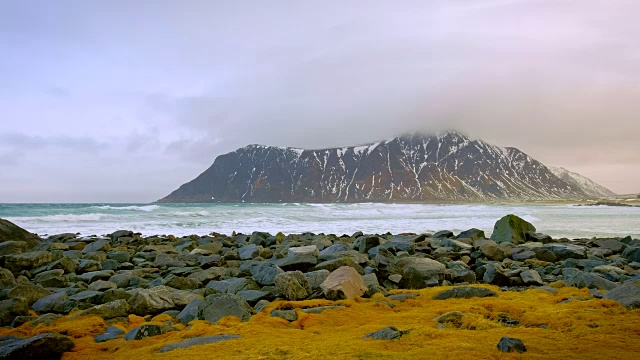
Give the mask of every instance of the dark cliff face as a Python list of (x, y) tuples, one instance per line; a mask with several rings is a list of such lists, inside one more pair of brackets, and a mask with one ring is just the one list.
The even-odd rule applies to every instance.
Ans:
[(184, 185), (159, 202), (423, 202), (515, 200), (567, 198), (581, 198), (586, 196), (580, 187), (560, 179), (542, 164), (515, 148), (502, 148), (476, 140), (471, 140), (454, 131), (438, 136), (416, 135), (399, 137), (369, 145), (317, 150), (307, 150), (256, 145), (250, 145), (216, 158), (212, 166), (195, 179)]

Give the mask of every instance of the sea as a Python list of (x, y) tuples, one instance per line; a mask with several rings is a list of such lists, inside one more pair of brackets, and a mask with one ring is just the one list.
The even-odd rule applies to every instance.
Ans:
[(0, 204), (0, 216), (30, 231), (43, 236), (64, 233), (78, 233), (84, 236), (108, 234), (123, 229), (141, 233), (145, 236), (158, 235), (205, 235), (213, 232), (228, 234), (233, 232), (249, 234), (255, 231), (264, 231), (274, 234), (280, 231), (286, 234), (307, 232), (342, 235), (361, 231), (368, 234), (397, 233), (431, 233), (442, 230), (458, 232), (473, 228), (482, 229), (489, 236), (496, 221), (507, 214), (515, 214), (532, 223), (538, 231), (556, 237), (579, 238), (632, 236), (640, 239), (640, 207), (576, 206), (569, 204), (479, 204), (457, 205), (359, 203), (347, 204), (313, 204), (307, 203), (261, 204), (93, 204)]

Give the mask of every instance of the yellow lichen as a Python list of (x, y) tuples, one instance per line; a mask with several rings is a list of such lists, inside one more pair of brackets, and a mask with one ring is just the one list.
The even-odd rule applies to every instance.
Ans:
[[(562, 301), (569, 299), (588, 298), (588, 290), (564, 287), (559, 288), (557, 294), (534, 289), (521, 292), (500, 292), (498, 297), (466, 299), (432, 300), (433, 295), (446, 289), (441, 287), (414, 291), (398, 291), (404, 293), (417, 293), (421, 295), (401, 302), (385, 299), (378, 295), (371, 299), (359, 299), (335, 303), (324, 300), (293, 302), (274, 302), (248, 322), (241, 322), (238, 318), (227, 317), (214, 324), (203, 321), (193, 321), (187, 327), (173, 324), (179, 331), (171, 331), (162, 335), (136, 341), (126, 341), (121, 338), (103, 343), (95, 343), (93, 337), (108, 327), (102, 319), (90, 316), (67, 321), (68, 317), (60, 320), (48, 327), (39, 326), (35, 329), (25, 325), (17, 329), (0, 329), (0, 335), (30, 336), (47, 331), (62, 332), (72, 337), (77, 347), (63, 356), (63, 360), (110, 359), (227, 359), (397, 359), (418, 358), (441, 359), (601, 359), (605, 358), (628, 359), (635, 358), (640, 350), (640, 310), (629, 310), (612, 301), (595, 299)], [(165, 345), (193, 337), (218, 334), (238, 334), (240, 339), (159, 354), (157, 350)], [(377, 341), (361, 338), (367, 333), (375, 331), (387, 326), (395, 326), (400, 330), (412, 330), (398, 341)], [(502, 335), (521, 338), (529, 350), (523, 354), (501, 353), (495, 348)], [(438, 329), (432, 319), (451, 310), (467, 313), (462, 319), (460, 328)], [(271, 309), (293, 308), (298, 314), (298, 320), (290, 323), (285, 320), (269, 316)], [(319, 314), (305, 314), (303, 308), (338, 304), (347, 307), (340, 309), (331, 309)], [(145, 323), (144, 318), (131, 314), (127, 324), (116, 325), (125, 331)], [(503, 327), (497, 320), (501, 316), (507, 316), (520, 321), (520, 326)], [(170, 319), (163, 314), (152, 319), (151, 323), (163, 323)], [(379, 300), (384, 300), (395, 305), (393, 309)], [(483, 286), (498, 292), (498, 287)]]

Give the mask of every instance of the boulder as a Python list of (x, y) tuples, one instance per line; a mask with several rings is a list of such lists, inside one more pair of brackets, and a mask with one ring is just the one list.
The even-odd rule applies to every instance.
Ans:
[(277, 275), (275, 279), (275, 285), (278, 293), (288, 300), (303, 300), (310, 296), (312, 292), (312, 289), (307, 278), (306, 278), (302, 272), (298, 271), (292, 271), (290, 272), (285, 272)]
[(494, 297), (499, 295), (493, 291), (489, 289), (479, 287), (463, 286), (459, 286), (444, 291), (439, 293), (432, 298), (435, 300), (444, 300), (454, 298), (470, 299), (476, 297), (482, 298), (485, 297)]
[(110, 244), (109, 240), (105, 239), (101, 239), (90, 243), (85, 246), (82, 251), (83, 254), (87, 254), (99, 251), (106, 251), (110, 249), (109, 242)]
[(15, 274), (19, 273), (23, 270), (31, 270), (36, 268), (47, 264), (55, 260), (54, 255), (47, 251), (34, 251), (25, 253), (10, 255), (5, 256), (5, 268), (6, 268)]
[(526, 352), (526, 348), (522, 340), (515, 338), (506, 337), (502, 337), (496, 347), (502, 352), (516, 352), (521, 353)]
[(16, 286), (16, 280), (12, 272), (7, 269), (1, 268), (0, 269), (0, 290), (9, 289), (10, 289)]
[(98, 316), (104, 319), (110, 319), (120, 317), (127, 317), (129, 314), (131, 309), (128, 303), (124, 300), (120, 299), (104, 304), (95, 306), (79, 313), (72, 318), (76, 318), (84, 316), (94, 315)]
[(402, 274), (402, 278), (400, 284), (403, 288), (412, 289), (421, 289), (429, 286), (433, 286), (437, 285), (444, 275), (446, 268), (443, 264), (437, 261), (427, 258), (406, 257), (398, 260), (394, 266), (396, 272)]
[(479, 249), (486, 258), (497, 261), (501, 261), (508, 257), (508, 253), (504, 251), (502, 247), (498, 246), (498, 244), (491, 240), (483, 240), (479, 246)]
[(520, 244), (526, 242), (528, 232), (535, 233), (536, 229), (533, 225), (521, 218), (513, 214), (509, 214), (499, 220), (495, 223), (491, 239), (498, 243), (509, 242), (516, 244)]
[(313, 290), (318, 289), (320, 289), (321, 284), (323, 283), (330, 274), (330, 270), (318, 270), (314, 271), (308, 272), (304, 274), (307, 279), (309, 280), (310, 285)]
[(263, 285), (275, 285), (275, 279), (278, 274), (285, 273), (282, 269), (275, 264), (271, 263), (257, 263), (251, 265), (250, 270), (252, 277), (258, 284)]
[(486, 238), (485, 232), (483, 230), (475, 229), (477, 228), (473, 228), (462, 232), (458, 235), (457, 234), (456, 239), (469, 239), (474, 240), (474, 241), (482, 238)]
[(188, 291), (179, 290), (164, 286), (158, 286), (148, 289), (144, 289), (140, 290), (129, 299), (128, 303), (131, 307), (131, 312), (137, 315), (144, 316), (151, 314), (157, 314), (167, 310), (177, 309), (185, 307), (190, 301), (203, 298), (199, 295), (194, 294)]
[(22, 253), (28, 251), (29, 247), (28, 243), (24, 241), (5, 241), (0, 243), (0, 256), (15, 254)]
[(0, 301), (0, 326), (6, 326), (10, 325), (17, 316), (27, 316), (29, 313), (29, 305), (27, 301), (23, 298), (13, 298), (9, 299)]
[(618, 302), (624, 306), (631, 309), (640, 308), (640, 281), (635, 283), (625, 284), (609, 291), (603, 298), (613, 300)]
[(348, 266), (354, 268), (359, 274), (364, 275), (364, 269), (356, 262), (351, 258), (342, 258), (324, 261), (316, 265), (312, 270), (327, 270), (331, 272), (339, 268), (344, 266)]
[(290, 322), (295, 321), (299, 318), (298, 317), (297, 313), (293, 310), (283, 310), (275, 309), (271, 311), (270, 316), (271, 317), (278, 317)]
[(39, 313), (43, 313), (55, 311), (54, 310), (58, 304), (60, 304), (68, 299), (68, 297), (65, 291), (61, 291), (56, 293), (43, 297), (34, 302), (31, 308), (35, 311)]
[(28, 248), (32, 248), (39, 244), (41, 240), (36, 234), (31, 233), (9, 221), (4, 219), (0, 219), (0, 242), (13, 241), (22, 241), (27, 242)]
[(326, 298), (332, 300), (347, 299), (351, 299), (362, 296), (366, 293), (367, 287), (364, 283), (362, 277), (354, 268), (347, 266), (343, 266), (332, 272), (321, 285), (321, 288)]
[(28, 282), (26, 283), (20, 283), (10, 290), (9, 290), (7, 294), (7, 298), (13, 298), (20, 297), (25, 299), (30, 307), (37, 300), (49, 295), (53, 292), (46, 289)]
[(68, 280), (66, 276), (64, 276), (64, 270), (60, 269), (51, 270), (45, 271), (36, 275), (33, 281), (35, 283), (45, 287), (62, 288), (67, 286)]
[(599, 289), (604, 290), (610, 290), (615, 288), (619, 285), (615, 283), (598, 275), (599, 274), (577, 271), (572, 275), (565, 280), (567, 286), (571, 286), (579, 288)]
[(199, 319), (215, 323), (222, 318), (226, 316), (234, 316), (239, 318), (243, 321), (248, 321), (253, 314), (253, 310), (248, 303), (237, 295), (227, 294), (215, 294), (207, 296), (205, 305), (202, 309), (199, 315)]
[[(573, 244), (565, 243), (551, 243), (543, 245), (543, 248), (548, 250), (552, 252), (555, 256), (557, 260), (563, 260), (571, 258), (576, 259), (585, 259), (587, 256), (587, 252), (585, 247)], [(539, 256), (538, 259), (543, 260)]]
[(255, 258), (259, 256), (261, 249), (258, 245), (254, 244), (249, 244), (240, 248), (238, 252), (241, 260), (250, 260)]
[(0, 359), (40, 360), (59, 360), (64, 352), (68, 352), (75, 346), (72, 340), (66, 336), (56, 333), (44, 333), (33, 337), (22, 339), (20, 338), (6, 339), (0, 343)]
[(521, 271), (520, 276), (521, 278), (525, 284), (526, 285), (543, 285), (544, 283), (540, 275), (537, 271), (533, 270), (526, 270), (522, 272)]

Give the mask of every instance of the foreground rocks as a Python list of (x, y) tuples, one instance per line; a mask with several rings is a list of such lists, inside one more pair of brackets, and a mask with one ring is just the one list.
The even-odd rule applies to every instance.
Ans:
[[(585, 239), (555, 239), (537, 232), (534, 226), (512, 214), (498, 220), (492, 237), (488, 240), (482, 230), (470, 229), (456, 235), (449, 230), (433, 234), (372, 234), (332, 235), (307, 233), (286, 235), (262, 233), (176, 237), (163, 235), (145, 237), (123, 229), (104, 236), (80, 237), (74, 234), (61, 234), (38, 240), (14, 228), (4, 234), (16, 234), (18, 240), (7, 239), (5, 249), (16, 250), (0, 256), (0, 326), (16, 326), (33, 320), (31, 310), (44, 321), (50, 322), (70, 313), (77, 317), (96, 315), (106, 320), (125, 318), (132, 313), (141, 316), (167, 314), (186, 325), (196, 319), (214, 323), (227, 316), (234, 316), (246, 321), (274, 300), (297, 301), (311, 299), (341, 300), (375, 296), (396, 289), (420, 289), (433, 286), (460, 285), (435, 296), (436, 300), (497, 296), (492, 290), (467, 285), (487, 283), (514, 290), (544, 286), (561, 280), (568, 285), (593, 289), (598, 294), (630, 308), (640, 307), (640, 240), (631, 238)], [(292, 309), (271, 309), (271, 314), (291, 322), (298, 318)], [(391, 301), (411, 301), (415, 294), (398, 294), (387, 297)], [(112, 329), (100, 341), (123, 335)], [(314, 309), (302, 309), (311, 315)]]
[(0, 359), (40, 360), (59, 360), (64, 352), (68, 352), (74, 347), (74, 343), (67, 337), (56, 333), (45, 333), (30, 338), (0, 337)]

